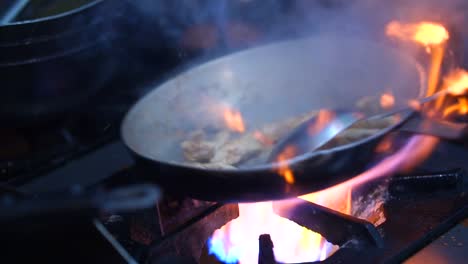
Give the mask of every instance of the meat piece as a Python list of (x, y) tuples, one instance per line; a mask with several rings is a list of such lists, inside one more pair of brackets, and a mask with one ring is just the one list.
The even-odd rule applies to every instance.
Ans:
[(367, 129), (383, 129), (391, 126), (395, 124), (397, 119), (393, 116), (377, 119), (363, 120), (358, 122), (353, 125), (350, 129), (356, 129), (360, 128)]
[(354, 142), (364, 139), (373, 135), (379, 132), (379, 129), (368, 129), (354, 128), (350, 128), (338, 134), (335, 138), (332, 139), (332, 140), (325, 144), (321, 147), (318, 149), (327, 149), (348, 144)]
[(208, 162), (213, 158), (215, 149), (214, 149), (213, 145), (208, 142), (202, 141), (193, 141), (187, 140), (189, 141), (183, 141), (181, 145), (185, 159), (189, 161), (200, 162)]
[(210, 162), (213, 163), (218, 163), (232, 165), (238, 165), (252, 158), (261, 153), (264, 148), (262, 144), (257, 140), (254, 137), (252, 133), (248, 133), (240, 136), (239, 138), (231, 140), (226, 144), (219, 147), (215, 149), (215, 155)]
[(229, 132), (225, 131), (220, 132), (215, 134), (211, 139), (207, 139), (207, 135), (203, 130), (198, 130), (191, 133), (188, 140), (182, 142), (181, 146), (184, 157), (187, 161), (191, 161), (201, 163), (205, 163), (209, 162), (213, 158), (215, 154), (215, 150), (226, 144), (229, 140), (231, 136)]
[(371, 136), (374, 135), (379, 132), (379, 129), (375, 129), (367, 128), (366, 129), (362, 128), (363, 129), (357, 128), (353, 128), (344, 131), (337, 136), (337, 138), (340, 138), (345, 140), (349, 143), (357, 141)]

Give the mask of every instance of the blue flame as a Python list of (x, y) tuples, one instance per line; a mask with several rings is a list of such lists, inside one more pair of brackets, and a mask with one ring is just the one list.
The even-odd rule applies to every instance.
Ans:
[(222, 240), (220, 239), (214, 239), (212, 238), (208, 240), (209, 250), (209, 254), (214, 254), (218, 259), (219, 260), (227, 264), (233, 264), (238, 263), (238, 262), (240, 258), (241, 252), (240, 248), (234, 247), (231, 248), (226, 252), (224, 244)]

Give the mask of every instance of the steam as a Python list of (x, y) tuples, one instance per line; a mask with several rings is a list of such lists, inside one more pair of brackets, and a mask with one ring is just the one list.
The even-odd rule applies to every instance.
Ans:
[(131, 2), (141, 14), (156, 23), (165, 36), (177, 44), (184, 36), (188, 28), (195, 25), (211, 25), (216, 28), (219, 44), (224, 44), (230, 47), (236, 47), (229, 38), (231, 24), (240, 24), (258, 33), (257, 42), (262, 42), (297, 36), (321, 33), (356, 34), (367, 36), (374, 36), (383, 32), (384, 25), (394, 19), (405, 21), (420, 20), (432, 20), (463, 28), (466, 19), (463, 13), (467, 10), (468, 4), (461, 0), (449, 0), (445, 1), (429, 0), (417, 0), (409, 1), (399, 0), (387, 1), (365, 0), (295, 0), (291, 1), (275, 0), (221, 0), (217, 1), (201, 0), (170, 0), (166, 1), (140, 0)]

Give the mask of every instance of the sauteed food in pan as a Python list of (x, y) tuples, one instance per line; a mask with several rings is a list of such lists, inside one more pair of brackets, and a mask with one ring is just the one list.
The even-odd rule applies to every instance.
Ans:
[[(317, 115), (320, 111), (312, 111), (302, 115), (290, 118), (277, 122), (265, 125), (255, 130), (249, 131), (241, 134), (237, 132), (222, 128), (214, 132), (209, 129), (199, 129), (189, 134), (187, 139), (181, 143), (181, 147), (185, 161), (194, 166), (202, 168), (225, 169), (234, 169), (252, 164), (256, 164), (265, 162), (273, 147), (276, 143), (303, 122)], [(380, 129), (386, 128), (394, 124), (396, 120), (396, 116), (391, 116), (386, 118), (374, 120), (364, 120), (357, 123), (336, 136), (336, 137), (319, 149), (328, 149), (364, 139), (379, 132)], [(356, 106), (360, 111), (369, 113), (370, 112), (382, 111), (379, 106), (375, 104), (376, 98), (370, 96), (364, 98), (357, 102)]]
[[(287, 198), (321, 190), (353, 177), (365, 169), (381, 139), (408, 119), (410, 113), (402, 113), (399, 119), (384, 125), (376, 124), (358, 124), (338, 137), (324, 149), (284, 160), (294, 176), (294, 184), (289, 184), (277, 173), (281, 166), (280, 162), (271, 162), (270, 152), (274, 144), (308, 117), (324, 109), (339, 109), (360, 110), (373, 104), (379, 105), (381, 94), (391, 93), (396, 103), (420, 98), (424, 93), (424, 81), (420, 66), (410, 57), (387, 46), (367, 39), (330, 35), (316, 35), (309, 38), (274, 43), (227, 55), (191, 68), (155, 87), (128, 112), (122, 124), (122, 138), (144, 173), (145, 180), (157, 183), (166, 190), (199, 199), (213, 201), (246, 202)], [(231, 131), (225, 122), (223, 108), (217, 108), (220, 104), (240, 113), (245, 126), (238, 131)], [(375, 96), (360, 103), (355, 103), (368, 96)], [(363, 111), (367, 115), (373, 112)]]

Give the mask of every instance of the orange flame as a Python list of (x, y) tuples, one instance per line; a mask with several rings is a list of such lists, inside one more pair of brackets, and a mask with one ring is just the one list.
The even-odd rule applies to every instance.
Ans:
[(351, 200), (352, 188), (343, 184), (340, 188), (328, 189), (298, 197), (309, 202), (315, 203), (342, 213), (350, 215), (352, 207), (351, 206)]
[(464, 70), (460, 69), (457, 69), (449, 74), (444, 80), (444, 85), (450, 94), (455, 95), (462, 95), (468, 92), (468, 72)]
[[(210, 241), (210, 250), (214, 252), (226, 262), (257, 263), (258, 255), (258, 237), (262, 234), (270, 234), (275, 246), (274, 252), (278, 262), (306, 262), (323, 260), (337, 249), (325, 240), (321, 235), (311, 231), (275, 214), (270, 201), (265, 203), (239, 204), (239, 217), (216, 231)], [(347, 181), (321, 191), (299, 197), (300, 198), (351, 215), (351, 192), (354, 187), (367, 182), (399, 172), (409, 171), (426, 159), (432, 152), (439, 142), (437, 138), (429, 136), (413, 136), (403, 148), (365, 172)], [(426, 46), (432, 55), (432, 63), (429, 76), (427, 96), (431, 95), (436, 91), (440, 73), (440, 67), (444, 53), (444, 43), (449, 37), (448, 33), (444, 27), (438, 24), (427, 22), (415, 24), (402, 24), (398, 22), (391, 22), (387, 28), (387, 34), (402, 39), (411, 40)], [(466, 72), (459, 72), (456, 77), (450, 76), (444, 80), (445, 87), (451, 94), (458, 95), (467, 92), (468, 76)], [(310, 133), (316, 133), (334, 117), (333, 113), (329, 111), (321, 111), (317, 118), (317, 122), (308, 128)], [(458, 98), (458, 103), (443, 110), (447, 114), (455, 112), (468, 113), (468, 100), (464, 98)], [(282, 164), (281, 168), (278, 173), (290, 184), (294, 183), (294, 176), (288, 166)], [(289, 146), (278, 158), (279, 163), (283, 163), (296, 154), (295, 146)], [(394, 106), (395, 100), (391, 94), (385, 94), (380, 98), (382, 107), (387, 108)], [(384, 141), (378, 146), (377, 151), (388, 151), (392, 146), (392, 140)], [(421, 109), (421, 103), (414, 101), (409, 105), (417, 110)], [(440, 111), (439, 104), (428, 110), (435, 111)], [(262, 135), (257, 134), (256, 139), (262, 142)]]
[[(239, 217), (214, 232), (210, 242), (210, 251), (227, 263), (234, 263), (238, 261), (243, 264), (250, 263), (257, 263), (258, 257), (258, 237), (262, 234), (270, 234), (274, 244), (274, 252), (277, 262), (307, 262), (323, 260), (332, 254), (338, 248), (328, 242), (319, 234), (309, 230), (275, 214), (272, 208), (272, 202), (262, 202), (264, 203), (239, 204)], [(352, 179), (321, 191), (298, 197), (349, 215), (352, 209), (351, 202), (351, 190), (356, 186), (399, 171), (401, 168), (410, 169), (426, 158), (438, 141), (435, 137), (417, 136), (410, 139), (406, 146), (371, 169)]]
[(292, 171), (286, 162), (288, 160), (292, 158), (296, 155), (297, 151), (296, 147), (291, 145), (285, 148), (282, 153), (279, 154), (277, 158), (277, 162), (281, 164), (278, 170), (278, 174), (283, 177), (288, 184), (292, 184), (295, 182), (294, 175)]
[[(449, 33), (443, 25), (430, 22), (423, 22), (411, 24), (404, 24), (396, 21), (392, 21), (387, 25), (386, 32), (387, 36), (395, 37), (404, 40), (410, 40), (415, 42), (424, 46), (429, 53), (431, 53), (432, 58), (431, 61), (431, 66), (429, 71), (427, 95), (430, 96), (436, 91), (439, 80), (441, 64), (444, 56), (445, 48), (444, 44), (449, 38)], [(437, 101), (440, 107), (441, 102)]]
[[(444, 87), (449, 94), (456, 96), (463, 95), (468, 92), (468, 72), (461, 69), (457, 69), (450, 73), (444, 80)], [(454, 113), (462, 114), (468, 114), (468, 102), (467, 98), (461, 97), (456, 99), (457, 102), (445, 108), (443, 112), (443, 116), (447, 117)]]
[(376, 150), (377, 153), (385, 153), (391, 150), (393, 145), (393, 142), (391, 137), (386, 137), (377, 145)]
[(388, 36), (394, 37), (405, 40), (411, 40), (415, 42), (419, 43), (427, 47), (433, 45), (439, 45), (443, 43), (449, 39), (449, 34), (447, 30), (441, 25), (436, 23), (428, 22), (423, 22), (412, 24), (404, 24), (396, 21), (392, 21), (387, 25), (386, 32)]
[(464, 115), (464, 114), (468, 114), (468, 100), (465, 98), (458, 98), (456, 104), (451, 105), (444, 109), (443, 116), (445, 116), (446, 117), (451, 115), (452, 114), (456, 113)]
[(395, 102), (395, 100), (394, 96), (390, 93), (383, 93), (380, 99), (380, 104), (384, 109), (388, 109), (394, 106)]
[(228, 108), (224, 109), (223, 114), (224, 120), (226, 125), (230, 130), (241, 133), (245, 132), (245, 127), (244, 122), (242, 116), (240, 112), (236, 110)]

